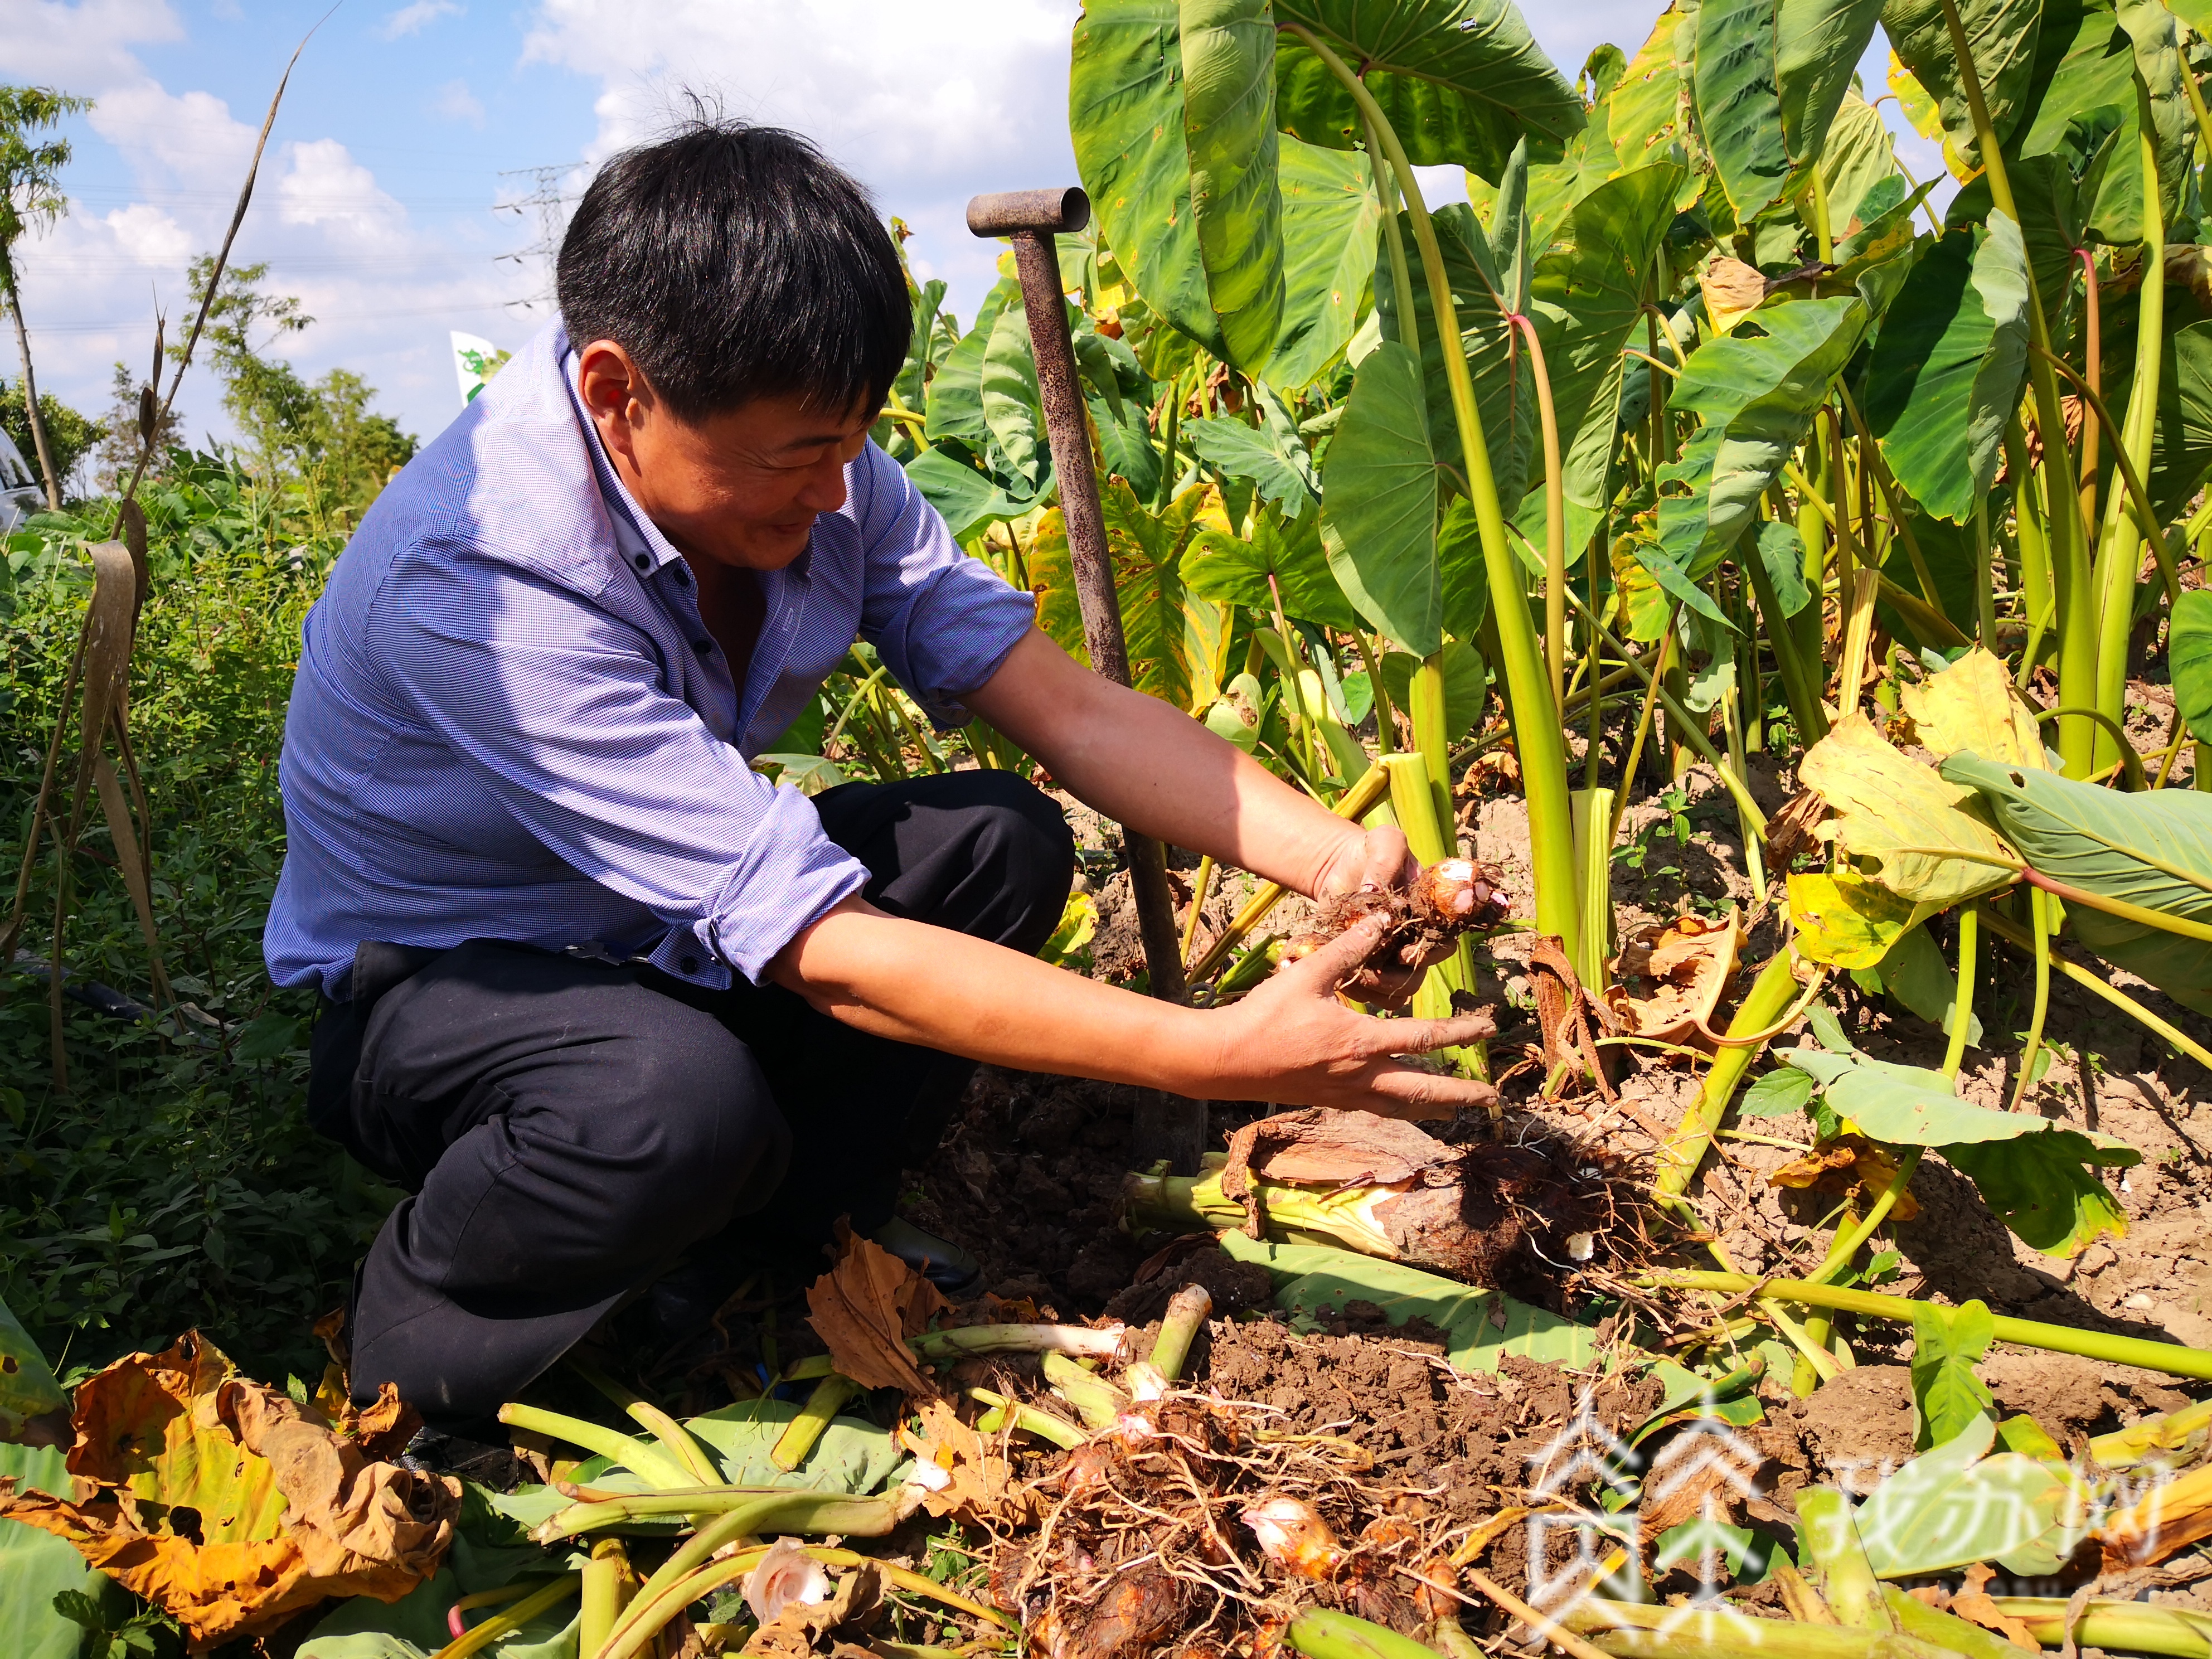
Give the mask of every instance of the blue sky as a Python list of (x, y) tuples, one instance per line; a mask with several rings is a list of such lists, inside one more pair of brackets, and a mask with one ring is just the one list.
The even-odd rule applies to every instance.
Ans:
[[(380, 406), (427, 440), (459, 410), (447, 331), (458, 328), (512, 348), (537, 326), (548, 273), (526, 252), (541, 234), (536, 211), (501, 210), (537, 188), (526, 169), (550, 167), (556, 193), (573, 197), (605, 155), (663, 125), (694, 91), (731, 112), (799, 128), (862, 178), (915, 232), (908, 253), (921, 273), (945, 277), (963, 316), (989, 283), (997, 248), (969, 236), (960, 214), (973, 192), (1075, 180), (1065, 119), (1067, 44), (1078, 0), (344, 0), (307, 46), (280, 112), (234, 260), (269, 263), (270, 291), (300, 296), (316, 323), (281, 347), (304, 374), (349, 368), (380, 389)], [(88, 411), (104, 408), (114, 361), (143, 374), (157, 300), (180, 328), (187, 261), (217, 245), (283, 60), (327, 6), (234, 0), (0, 0), (0, 77), (93, 95), (97, 108), (71, 124), (70, 217), (19, 254), (40, 383)], [(1536, 35), (1570, 76), (1601, 40), (1634, 52), (1659, 8), (1639, 0), (1580, 0), (1529, 8)], [(204, 365), (188, 375), (181, 403), (192, 435), (228, 429)], [(1936, 172), (1932, 147), (1914, 143), (1916, 172)], [(1878, 83), (1880, 42), (1867, 67)]]

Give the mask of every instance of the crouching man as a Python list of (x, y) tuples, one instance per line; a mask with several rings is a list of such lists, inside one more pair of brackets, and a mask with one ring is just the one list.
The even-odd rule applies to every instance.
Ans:
[[(612, 160), (585, 194), (558, 256), (560, 315), (374, 502), (308, 618), (281, 763), (289, 848), (265, 935), (271, 975), (321, 993), (309, 1103), (313, 1121), (370, 1169), (407, 1188), (358, 1273), (351, 1311), (352, 1385), (363, 1401), (390, 1380), (437, 1425), (480, 1423), (621, 1301), (683, 1255), (720, 1261), (764, 1245), (812, 1255), (841, 1213), (865, 1233), (892, 1224), (898, 1171), (928, 1154), (978, 1060), (1224, 1098), (1380, 1109), (1474, 1102), (1488, 1092), (1390, 1057), (1472, 1039), (1476, 1023), (1370, 1020), (1332, 994), (1376, 938), (1365, 926), (1220, 1012), (1166, 1006), (1038, 963), (1070, 887), (1073, 844), (1054, 805), (1008, 773), (975, 770), (801, 796), (749, 769), (861, 638), (934, 720), (988, 720), (1102, 814), (1314, 896), (1402, 883), (1412, 869), (1401, 836), (1341, 822), (1171, 707), (1094, 677), (1036, 629), (1031, 600), (952, 544), (943, 522), (867, 435), (909, 345), (910, 304), (896, 250), (861, 188), (798, 137), (769, 129), (702, 124)], [(947, 1254), (908, 1230), (890, 1240), (908, 1253)]]

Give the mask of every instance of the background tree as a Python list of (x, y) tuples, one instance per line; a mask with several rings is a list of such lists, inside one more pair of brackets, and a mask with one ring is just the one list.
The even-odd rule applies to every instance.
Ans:
[[(284, 359), (266, 354), (275, 341), (312, 325), (297, 297), (265, 294), (266, 263), (234, 268), (224, 274), (210, 310), (204, 338), (223, 389), (223, 404), (244, 437), (246, 463), (263, 479), (291, 493), (316, 534), (349, 524), (415, 453), (418, 443), (389, 416), (371, 412), (375, 390), (358, 374), (337, 368), (310, 384)], [(206, 292), (214, 261), (203, 256), (190, 271), (191, 303), (198, 306)]]
[[(100, 428), (93, 480), (94, 488), (104, 494), (118, 494), (138, 461), (140, 447), (138, 423), (142, 386), (121, 361), (114, 362), (111, 383), (111, 404)], [(160, 474), (167, 452), (183, 442), (181, 416), (172, 408), (161, 411), (152, 443), (153, 457), (148, 466), (149, 477)]]
[(21, 362), (26, 420), (42, 471), (50, 508), (61, 507), (60, 478), (38, 398), (26, 325), (22, 315), (15, 259), (15, 245), (27, 231), (52, 224), (67, 209), (58, 183), (58, 173), (72, 156), (66, 139), (35, 137), (66, 117), (91, 109), (92, 100), (43, 88), (0, 85), (0, 287), (13, 316)]
[[(94, 420), (46, 392), (38, 395), (40, 418), (52, 456), (55, 479), (66, 489), (80, 462), (103, 443), (116, 422), (112, 415), (106, 422)], [(28, 456), (36, 451), (37, 439), (29, 423), (29, 405), (21, 384), (0, 376), (0, 429), (4, 429), (20, 452)], [(123, 416), (124, 428), (135, 433), (136, 408), (134, 386), (131, 408)]]

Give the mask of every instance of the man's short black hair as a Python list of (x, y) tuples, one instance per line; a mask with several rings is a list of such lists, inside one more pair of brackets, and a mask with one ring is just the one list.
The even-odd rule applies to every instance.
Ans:
[(557, 262), (557, 300), (573, 344), (610, 338), (625, 349), (678, 418), (692, 422), (761, 397), (799, 396), (812, 409), (839, 414), (880, 404), (905, 361), (913, 319), (904, 270), (889, 233), (863, 188), (801, 136), (778, 129), (702, 118), (662, 140), (617, 155), (591, 183), (564, 236)]

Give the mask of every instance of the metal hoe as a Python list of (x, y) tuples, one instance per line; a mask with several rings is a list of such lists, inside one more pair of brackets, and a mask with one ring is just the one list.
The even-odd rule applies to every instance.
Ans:
[[(1070, 563), (1091, 665), (1100, 673), (1124, 687), (1131, 684), (1126, 636), (1115, 589), (1057, 258), (1055, 234), (1081, 231), (1090, 222), (1090, 202), (1084, 190), (1073, 187), (1003, 192), (974, 197), (967, 208), (967, 226), (978, 237), (1010, 238), (1019, 277), (1068, 544)], [(1124, 826), (1123, 838), (1151, 990), (1155, 997), (1180, 1002), (1186, 989), (1162, 843)], [(1176, 1173), (1195, 1173), (1206, 1136), (1206, 1105), (1170, 1097), (1139, 1105), (1135, 1122), (1135, 1158), (1139, 1168), (1164, 1158)]]

